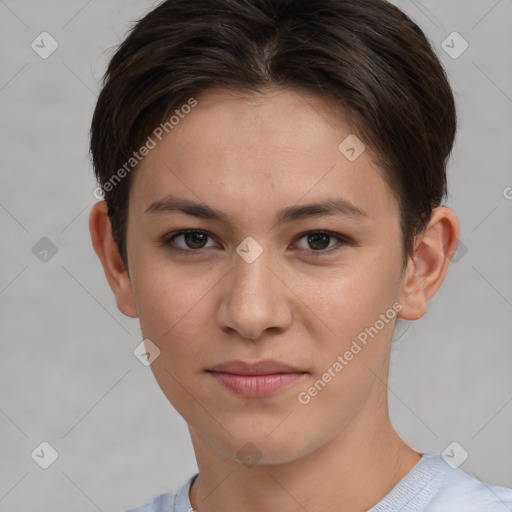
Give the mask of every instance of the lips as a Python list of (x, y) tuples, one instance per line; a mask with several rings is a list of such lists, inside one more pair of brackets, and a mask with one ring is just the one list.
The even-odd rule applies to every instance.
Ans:
[(268, 375), (294, 373), (306, 373), (300, 369), (279, 361), (267, 359), (255, 362), (247, 362), (240, 360), (235, 360), (227, 361), (219, 364), (206, 371), (238, 375), (254, 376), (255, 375)]
[(307, 372), (282, 362), (274, 360), (264, 360), (256, 362), (247, 362), (239, 360), (233, 360), (216, 365), (212, 369), (207, 371), (212, 377), (226, 389), (240, 396), (251, 399), (268, 397), (286, 389), (303, 380)]

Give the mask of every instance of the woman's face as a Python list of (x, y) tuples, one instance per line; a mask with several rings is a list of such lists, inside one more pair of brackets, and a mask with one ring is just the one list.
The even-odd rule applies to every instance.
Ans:
[[(387, 415), (385, 382), (394, 323), (400, 307), (402, 250), (398, 205), (367, 150), (359, 146), (339, 114), (315, 98), (290, 91), (276, 90), (259, 96), (210, 91), (197, 98), (198, 103), (144, 159), (132, 180), (129, 202), (127, 249), (133, 296), (144, 337), (161, 351), (151, 366), (162, 391), (187, 422), (192, 432), (230, 458), (252, 457), (263, 463), (287, 462), (314, 451), (372, 412), (377, 424), (379, 415)], [(210, 371), (218, 364), (234, 360), (253, 362), (272, 359), (297, 369), (297, 373), (271, 377), (236, 377)], [(187, 213), (174, 208), (184, 200), (200, 205)], [(177, 232), (196, 230), (195, 234)]]

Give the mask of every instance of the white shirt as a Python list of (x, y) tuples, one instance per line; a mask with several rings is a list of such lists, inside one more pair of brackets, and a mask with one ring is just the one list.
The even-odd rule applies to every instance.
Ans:
[[(444, 461), (441, 455), (431, 455), (423, 454), (420, 460), (400, 482), (381, 500), (367, 512), (512, 512), (512, 489), (483, 482), (469, 475), (459, 468), (454, 469)], [(132, 509), (126, 512), (193, 512), (189, 497), (189, 491), (192, 483), (199, 474), (195, 473), (176, 493), (165, 494), (158, 496), (150, 504)]]

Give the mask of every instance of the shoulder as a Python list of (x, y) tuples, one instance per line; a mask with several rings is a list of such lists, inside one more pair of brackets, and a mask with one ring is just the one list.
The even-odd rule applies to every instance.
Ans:
[(168, 493), (157, 496), (151, 503), (127, 510), (126, 512), (170, 512), (175, 510), (174, 505), (177, 493)]
[(460, 468), (454, 468), (444, 461), (441, 455), (431, 455), (426, 457), (425, 461), (432, 471), (432, 499), (427, 510), (433, 512), (451, 512), (455, 510), (463, 510), (467, 512), (506, 512), (512, 510), (512, 489), (484, 482), (468, 474)]
[(421, 512), (512, 512), (512, 489), (483, 482), (457, 467), (453, 467), (446, 462), (441, 455), (430, 455), (424, 454), (417, 464), (370, 512)]
[(125, 512), (190, 512), (193, 510), (190, 504), (189, 497), (189, 490), (198, 473), (197, 473), (192, 476), (183, 484), (179, 490), (173, 493), (168, 493), (157, 496), (151, 503), (128, 510)]
[(432, 504), (433, 506), (433, 512), (446, 512), (454, 510), (464, 510), (468, 512), (506, 512), (512, 510), (512, 489), (484, 482), (468, 474), (459, 468), (454, 469), (449, 466), (443, 461), (441, 456), (438, 456), (439, 465), (444, 464), (436, 478), (440, 481), (440, 486)]

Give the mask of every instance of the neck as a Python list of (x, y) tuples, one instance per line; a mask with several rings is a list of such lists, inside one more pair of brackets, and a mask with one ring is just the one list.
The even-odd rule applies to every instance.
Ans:
[(336, 510), (342, 512), (360, 512), (368, 510), (381, 500), (418, 462), (421, 456), (402, 441), (390, 424), (386, 403), (377, 415), (375, 408), (370, 407), (356, 418), (337, 435), (309, 453), (285, 463), (247, 466), (237, 460), (223, 455), (195, 430), (189, 427), (200, 473), (190, 489), (191, 506), (198, 512), (233, 512), (241, 510), (248, 512), (268, 512), (277, 510), (319, 512), (327, 510)]

